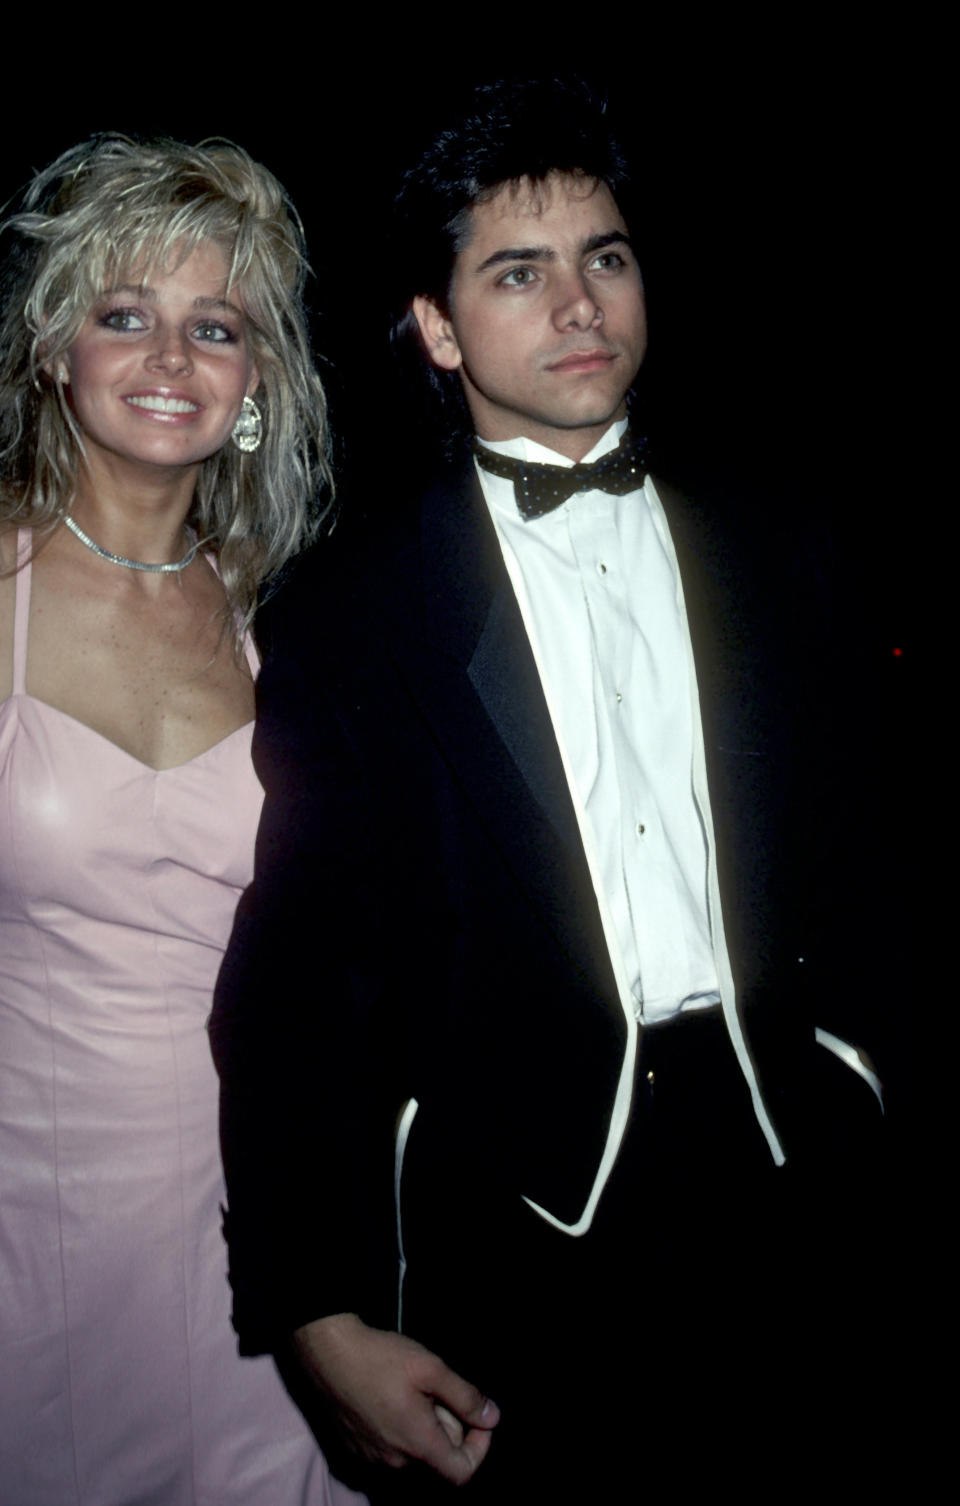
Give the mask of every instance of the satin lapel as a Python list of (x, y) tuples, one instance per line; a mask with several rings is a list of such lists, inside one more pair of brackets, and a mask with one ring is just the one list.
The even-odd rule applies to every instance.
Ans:
[(570, 849), (579, 856), (582, 852), (577, 824), (544, 696), (517, 602), (505, 570), (498, 541), (474, 477), (456, 498), (431, 495), (422, 517), (423, 580), (437, 582), (437, 590), (427, 599), (426, 638), (435, 650), (457, 661), (538, 806)]
[(655, 485), (667, 517), (679, 567), (696, 671), (708, 774), (725, 743), (720, 728), (723, 715), (723, 689), (725, 670), (722, 646), (726, 638), (725, 617), (735, 606), (733, 582), (718, 578), (714, 558), (716, 551), (707, 518), (675, 488), (656, 477)]
[(596, 901), (563, 768), (535, 663), (496, 536), (473, 475), (462, 488), (440, 489), (428, 495), (422, 512), (420, 565), (423, 595), (423, 652), (404, 652), (400, 669), (434, 728), (437, 741), (488, 831), (530, 897), (546, 917), (574, 961), (608, 988), (609, 966)]
[(763, 534), (763, 519), (723, 498), (710, 508), (697, 507), (660, 480), (655, 483), (668, 517), (682, 579), (696, 670), (726, 935), (735, 973), (741, 986), (757, 981), (771, 965), (778, 945), (771, 901), (780, 884), (776, 874), (778, 855), (785, 851), (785, 805), (788, 774), (795, 758), (794, 710), (785, 692), (791, 684), (776, 600), (778, 559)]

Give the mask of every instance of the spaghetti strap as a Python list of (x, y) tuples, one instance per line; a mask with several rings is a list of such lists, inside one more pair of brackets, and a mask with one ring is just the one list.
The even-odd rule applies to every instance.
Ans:
[[(248, 629), (244, 636), (243, 648), (245, 657), (254, 683), (257, 680), (261, 666), (261, 659), (257, 649), (252, 630)], [(218, 557), (212, 552), (204, 556), (211, 566), (218, 578), (222, 582), (222, 575), (219, 565)]]
[(253, 680), (257, 681), (261, 665), (260, 656), (256, 646), (252, 631), (248, 630), (244, 637), (244, 650), (246, 658)]
[(32, 568), (31, 552), (32, 546), (32, 529), (20, 528), (17, 534), (17, 570), (14, 578), (15, 604), (13, 643), (13, 695), (25, 694), (25, 679)]

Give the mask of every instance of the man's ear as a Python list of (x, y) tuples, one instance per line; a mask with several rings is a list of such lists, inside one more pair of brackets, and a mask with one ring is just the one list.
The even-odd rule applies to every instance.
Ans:
[(443, 314), (434, 301), (425, 295), (418, 295), (413, 299), (412, 310), (428, 353), (435, 364), (442, 369), (452, 371), (459, 369), (462, 363), (462, 356), (449, 318)]

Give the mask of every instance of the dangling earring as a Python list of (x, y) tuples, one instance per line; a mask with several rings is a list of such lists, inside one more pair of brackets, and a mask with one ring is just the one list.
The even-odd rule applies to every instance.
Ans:
[(247, 453), (256, 451), (261, 443), (263, 435), (263, 419), (259, 408), (251, 397), (245, 395), (242, 406), (231, 435), (233, 442), (240, 451)]

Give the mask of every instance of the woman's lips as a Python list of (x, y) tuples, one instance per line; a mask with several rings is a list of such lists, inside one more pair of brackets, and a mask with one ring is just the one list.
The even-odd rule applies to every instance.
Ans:
[(201, 411), (201, 405), (181, 393), (164, 393), (147, 391), (125, 395), (123, 400), (126, 404), (151, 417), (166, 420), (188, 417)]

